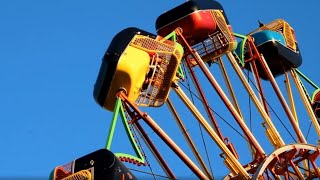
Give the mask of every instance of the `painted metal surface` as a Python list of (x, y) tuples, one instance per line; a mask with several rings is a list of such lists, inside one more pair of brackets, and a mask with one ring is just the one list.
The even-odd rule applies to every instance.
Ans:
[[(226, 167), (230, 172), (225, 179), (295, 179), (315, 179), (320, 177), (320, 172), (317, 162), (320, 151), (318, 147), (308, 144), (298, 122), (293, 92), (288, 73), (290, 72), (299, 94), (319, 137), (320, 137), (320, 126), (317, 119), (320, 115), (320, 105), (315, 104), (320, 100), (319, 87), (297, 69), (303, 63), (293, 28), (285, 20), (279, 19), (265, 25), (260, 23), (260, 27), (247, 35), (234, 34), (221, 5), (218, 1), (191, 0), (160, 15), (156, 22), (157, 36), (136, 28), (129, 28), (116, 35), (110, 45), (104, 57), (94, 90), (94, 96), (99, 105), (114, 113), (110, 127), (106, 149), (112, 149), (112, 141), (116, 128), (117, 117), (120, 117), (136, 155), (122, 153), (118, 154), (116, 159), (135, 163), (139, 166), (146, 164), (144, 154), (140, 152), (129, 126), (136, 130), (152, 153), (167, 176), (172, 179), (177, 178), (165, 160), (157, 146), (149, 136), (140, 122), (145, 122), (185, 164), (199, 179), (214, 179), (207, 165), (183, 123), (173, 103), (168, 97), (172, 89), (209, 136), (222, 152), (221, 156)], [(240, 163), (241, 155), (229, 140), (222, 135), (222, 131), (215, 119), (208, 99), (199, 82), (198, 73), (202, 74), (212, 87), (243, 133), (247, 142), (252, 149), (253, 160), (245, 164)], [(250, 98), (254, 103), (263, 121), (263, 126), (267, 137), (274, 149), (271, 154), (267, 154), (257, 138), (250, 129), (243, 116), (232, 86), (231, 80), (221, 57), (226, 55), (232, 67)], [(173, 117), (176, 121), (198, 163), (194, 162), (174, 140), (147, 113), (142, 111), (138, 106), (153, 107), (161, 107), (165, 102), (168, 106)], [(295, 144), (286, 144), (271, 118), (267, 102), (269, 98), (264, 92), (264, 88), (261, 79), (269, 80), (289, 122), (287, 126), (292, 126), (299, 142)], [(205, 111), (211, 122), (209, 123), (199, 109), (181, 89), (179, 83), (185, 80), (186, 72), (181, 65), (186, 65)], [(82, 158), (82, 163), (78, 163), (77, 172), (66, 171), (62, 166), (55, 169), (71, 179), (83, 179), (87, 170), (91, 168), (89, 158)], [(226, 92), (218, 82), (205, 63), (211, 64), (218, 61), (224, 81), (232, 100), (230, 100)], [(283, 74), (286, 78), (286, 90), (290, 103), (290, 108), (275, 78)], [(258, 90), (254, 91), (243, 72), (243, 68), (251, 70)], [(300, 76), (317, 89), (311, 98), (299, 77)], [(104, 175), (111, 175), (98, 168), (97, 172)], [(242, 39), (239, 43), (235, 40), (235, 36)], [(122, 180), (128, 177), (121, 175)], [(195, 71), (196, 67), (201, 72)], [(87, 178), (89, 180), (90, 171)]]

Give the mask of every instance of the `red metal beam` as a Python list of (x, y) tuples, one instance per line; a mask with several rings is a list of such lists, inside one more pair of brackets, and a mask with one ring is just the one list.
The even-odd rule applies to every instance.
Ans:
[(123, 93), (125, 92), (119, 91), (118, 95), (126, 105), (128, 105), (139, 117), (145, 121), (154, 132), (171, 148), (175, 153), (190, 169), (190, 170), (194, 172), (196, 176), (200, 179), (209, 179), (191, 160), (175, 142), (162, 130), (160, 126), (159, 126), (152, 120), (150, 116), (145, 113), (144, 113), (134, 104), (127, 99), (127, 96)]
[(260, 95), (261, 95), (261, 99), (263, 103), (263, 106), (265, 110), (269, 117), (270, 117), (270, 116), (268, 108), (266, 101), (265, 95), (263, 90), (260, 78), (259, 73), (257, 69), (256, 63), (255, 61), (251, 61), (251, 63), (253, 67), (254, 74), (255, 74), (258, 87)]
[(250, 131), (246, 126), (243, 120), (225, 94), (221, 88), (216, 81), (209, 72), (206, 71), (205, 63), (201, 62), (200, 63), (201, 59), (194, 53), (196, 53), (188, 43), (182, 34), (181, 30), (177, 28), (176, 33), (180, 39), (181, 37), (180, 43), (184, 45), (191, 54), (197, 63), (197, 64), (203, 72), (217, 93), (236, 121), (246, 136), (248, 140), (252, 145), (256, 151), (256, 158), (260, 159), (264, 159), (265, 154), (262, 148), (254, 137), (250, 132)]
[[(289, 107), (286, 102), (286, 101), (281, 92), (268, 66), (265, 61), (260, 54), (258, 57), (260, 64), (264, 70), (273, 88), (282, 106), (291, 124), (298, 138), (300, 143), (307, 143), (292, 113)], [(257, 48), (253, 44), (252, 48), (253, 48), (255, 52), (258, 52)], [(253, 40), (251, 36), (248, 36), (248, 40), (253, 43)]]
[(208, 114), (209, 118), (217, 133), (221, 140), (224, 140), (224, 138), (220, 129), (210, 107), (207, 99), (201, 87), (197, 77), (196, 76), (190, 64), (191, 63), (189, 58), (188, 57), (186, 58), (187, 62), (186, 63), (189, 71), (192, 77), (194, 84), (195, 84), (198, 91), (201, 97), (201, 99)]
[(163, 168), (164, 170), (170, 178), (171, 179), (177, 179), (162, 156), (152, 141), (149, 137), (148, 135), (140, 124), (141, 123), (137, 120), (140, 119), (139, 114), (138, 116), (133, 113), (135, 112), (131, 112), (128, 106), (124, 103), (125, 108), (129, 115), (132, 119), (135, 119), (135, 121), (130, 121), (133, 122), (135, 126), (136, 124), (137, 129), (138, 129), (145, 140), (147, 144), (150, 148), (152, 152), (153, 152), (160, 164)]

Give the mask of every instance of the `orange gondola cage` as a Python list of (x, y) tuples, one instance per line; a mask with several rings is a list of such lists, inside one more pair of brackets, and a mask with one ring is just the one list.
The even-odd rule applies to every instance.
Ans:
[(113, 39), (103, 58), (102, 63), (94, 89), (94, 98), (98, 104), (108, 110), (113, 111), (116, 100), (116, 95), (120, 90), (124, 90), (129, 100), (140, 106), (149, 106), (154, 107), (161, 106), (167, 98), (173, 81), (177, 80), (176, 73), (182, 57), (183, 55), (183, 49), (180, 44), (167, 40), (137, 28), (127, 28), (118, 33)]
[(224, 12), (223, 8), (219, 2), (210, 0), (190, 0), (164, 13), (157, 18), (156, 23), (156, 28), (157, 32), (161, 37), (173, 31), (177, 28), (180, 28), (184, 37), (192, 48), (196, 49), (197, 53), (201, 56), (204, 62), (214, 59), (221, 56), (228, 51), (233, 51), (236, 47), (237, 43), (232, 33), (232, 29)]
[(127, 180), (135, 180), (137, 179), (122, 163), (112, 152), (106, 149), (101, 149), (96, 151), (74, 160), (62, 166), (58, 166), (51, 172), (49, 180), (97, 180), (101, 179), (116, 180), (120, 179)]

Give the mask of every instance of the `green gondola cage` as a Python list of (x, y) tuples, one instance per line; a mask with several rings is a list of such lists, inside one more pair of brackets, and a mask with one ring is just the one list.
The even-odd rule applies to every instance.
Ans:
[(222, 6), (219, 2), (211, 0), (190, 0), (164, 13), (157, 18), (156, 23), (156, 28), (157, 32), (161, 37), (173, 31), (177, 28), (181, 28), (183, 36), (184, 36), (190, 46), (197, 51), (198, 54), (200, 55), (204, 62), (214, 59), (221, 56), (227, 52), (235, 49), (237, 45), (237, 41), (233, 35), (231, 26), (229, 23)]
[(172, 81), (176, 80), (176, 73), (182, 57), (183, 55), (183, 49), (180, 44), (167, 40), (137, 28), (127, 28), (118, 33), (113, 39), (102, 60), (102, 64), (95, 84), (93, 94), (96, 101), (100, 106), (112, 112), (116, 101), (116, 95), (119, 90), (125, 90), (128, 99), (140, 106), (149, 106), (157, 107), (163, 104), (168, 96), (171, 86)]

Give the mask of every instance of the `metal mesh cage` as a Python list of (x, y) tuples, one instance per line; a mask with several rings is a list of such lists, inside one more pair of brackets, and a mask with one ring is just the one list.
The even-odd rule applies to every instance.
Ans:
[(90, 180), (92, 179), (91, 172), (87, 170), (82, 170), (67, 177), (62, 179), (63, 180)]
[(294, 31), (289, 24), (285, 21), (281, 19), (278, 19), (268, 24), (264, 25), (257, 30), (249, 34), (252, 34), (258, 32), (262, 30), (270, 30), (280, 32), (284, 36), (286, 43), (287, 47), (291, 49), (292, 50), (296, 51), (297, 47), (296, 46), (296, 39), (295, 41)]
[(72, 173), (73, 171), (73, 166), (74, 162), (73, 161), (71, 162), (61, 166), (56, 167), (53, 172), (53, 176), (52, 176), (51, 180), (90, 180), (92, 179), (92, 175), (90, 171), (91, 170), (82, 170), (78, 172), (74, 173)]
[(136, 104), (140, 106), (147, 106), (156, 107), (160, 106), (164, 103), (168, 96), (172, 82), (175, 78), (176, 72), (181, 59), (183, 54), (178, 49), (176, 45), (170, 41), (161, 41), (153, 39), (148, 37), (138, 35), (131, 41), (130, 45), (143, 50), (147, 52), (150, 56), (150, 62), (149, 69), (146, 75), (146, 78), (139, 96), (137, 100), (136, 99)]
[(60, 180), (69, 176), (72, 174), (72, 167), (73, 163), (71, 162), (69, 163), (68, 163), (64, 165), (56, 167), (53, 172), (53, 176), (52, 179), (55, 180)]
[[(236, 46), (236, 42), (229, 25), (227, 25), (223, 15), (220, 10), (212, 10), (211, 13), (214, 20), (217, 24), (217, 31), (209, 35), (207, 39), (203, 40), (203, 41), (192, 46), (193, 50), (194, 48), (203, 60), (204, 62), (215, 59), (221, 56), (227, 52), (229, 51), (233, 51), (234, 50)], [(189, 55), (189, 58), (193, 64), (194, 65), (196, 65), (194, 61), (192, 61), (192, 57), (193, 56)]]
[(151, 52), (157, 52), (157, 53), (161, 52), (168, 53), (172, 53), (174, 50), (174, 46), (154, 40), (154, 39), (144, 36), (137, 35), (131, 42), (130, 45), (131, 45), (150, 53)]

